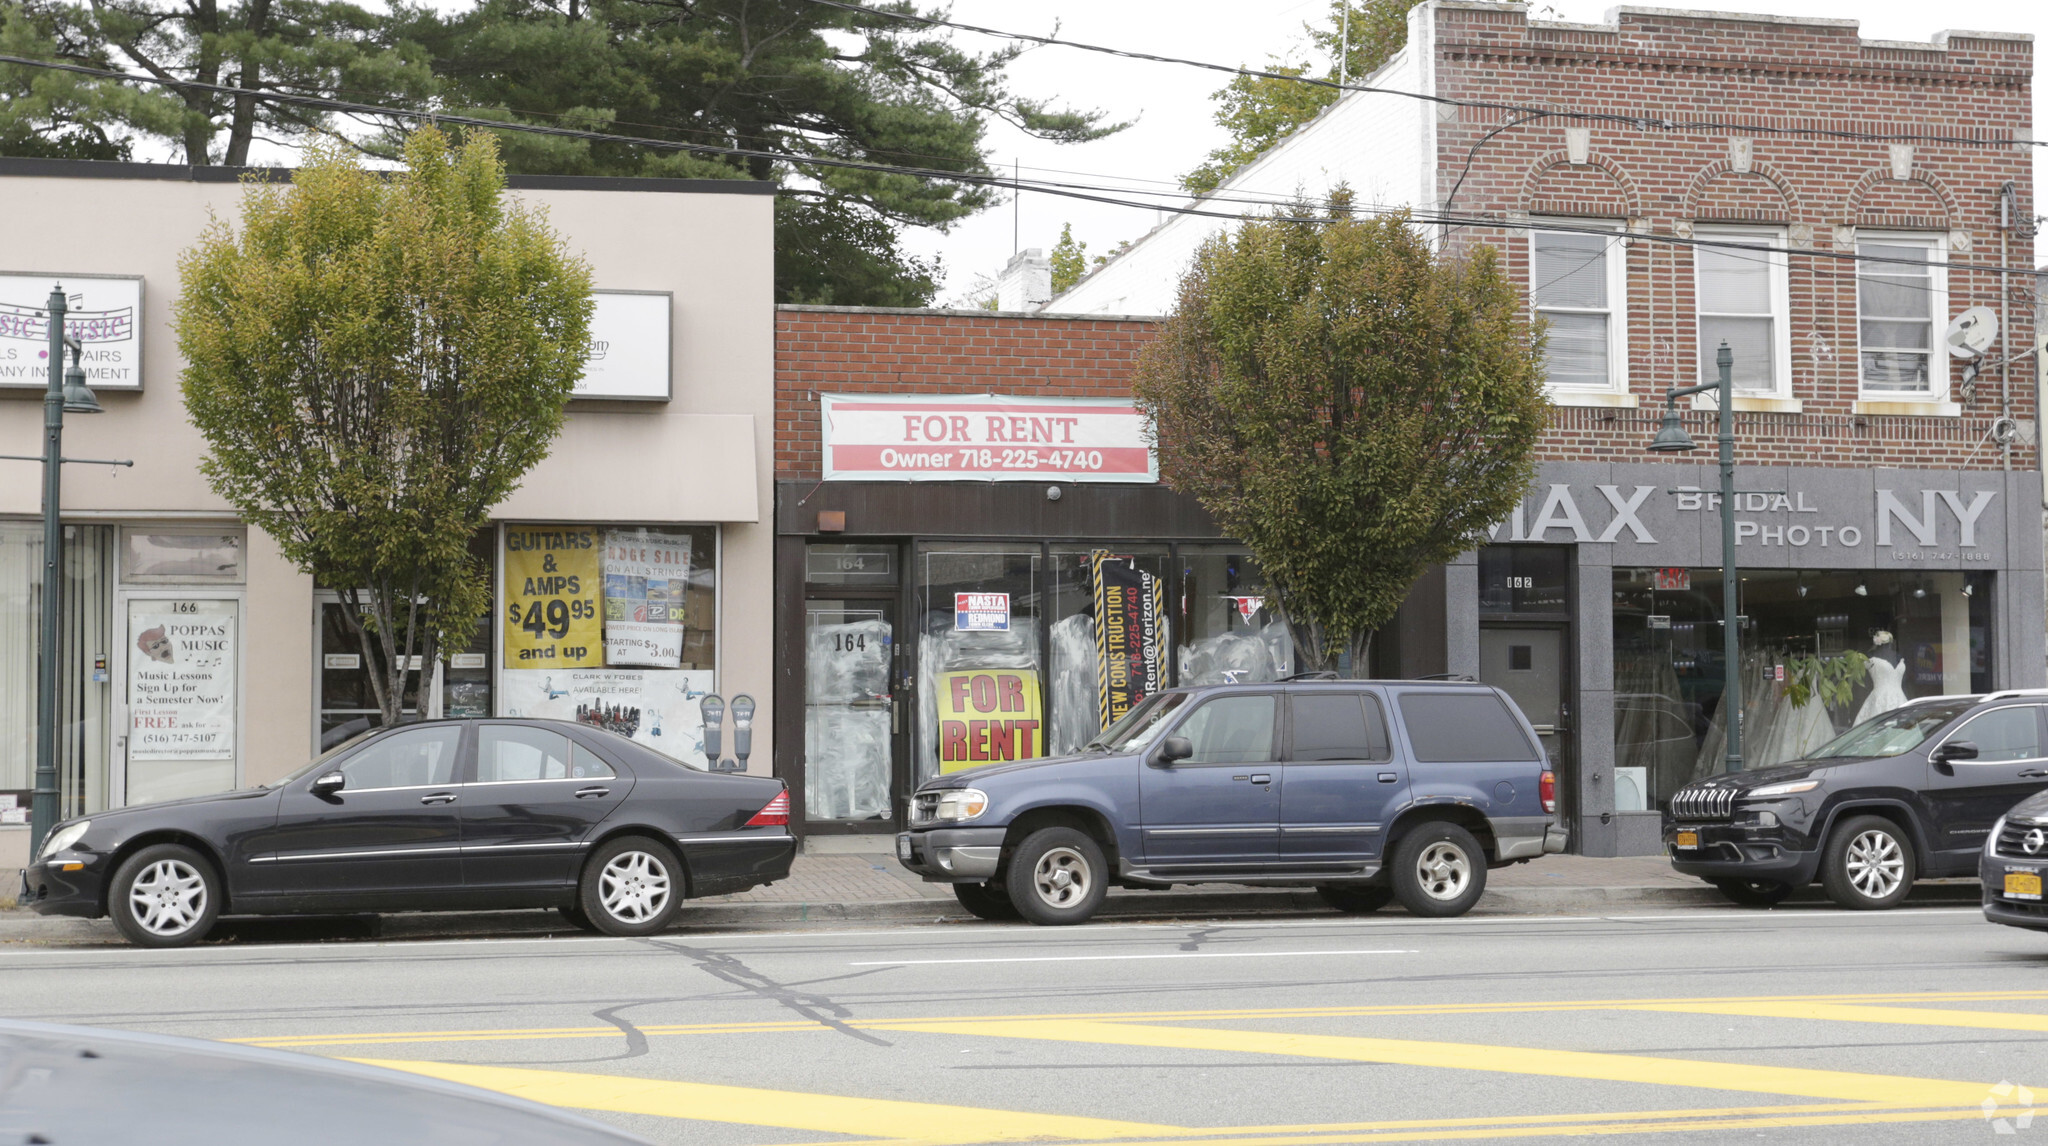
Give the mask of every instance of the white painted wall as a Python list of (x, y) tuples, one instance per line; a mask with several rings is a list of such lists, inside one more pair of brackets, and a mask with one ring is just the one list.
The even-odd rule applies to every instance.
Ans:
[[(1164, 315), (1174, 308), (1179, 281), (1204, 241), (1235, 228), (1237, 216), (1265, 213), (1261, 206), (1230, 200), (1287, 198), (1297, 195), (1321, 201), (1338, 185), (1349, 185), (1360, 207), (1414, 207), (1434, 196), (1434, 115), (1423, 101), (1369, 92), (1350, 92), (1319, 116), (1233, 175), (1215, 193), (1188, 205), (1209, 214), (1181, 214), (1152, 230), (1121, 255), (1045, 306), (1046, 312), (1070, 314)], [(1365, 82), (1385, 91), (1422, 91), (1417, 60), (1429, 58), (1425, 37), (1432, 5), (1423, 3), (1410, 13), (1410, 44)]]

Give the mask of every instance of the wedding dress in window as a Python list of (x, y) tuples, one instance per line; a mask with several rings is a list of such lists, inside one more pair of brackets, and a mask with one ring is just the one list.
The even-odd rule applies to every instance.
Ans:
[(1877, 715), (1905, 705), (1908, 701), (1901, 684), (1905, 669), (1904, 663), (1895, 664), (1873, 657), (1867, 665), (1873, 688), (1856, 715), (1855, 723), (1859, 724)]

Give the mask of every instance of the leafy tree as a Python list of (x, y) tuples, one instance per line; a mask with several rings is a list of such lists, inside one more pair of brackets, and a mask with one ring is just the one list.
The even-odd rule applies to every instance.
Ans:
[[(1220, 105), (1213, 118), (1230, 133), (1230, 142), (1211, 152), (1205, 162), (1181, 178), (1182, 186), (1192, 194), (1207, 194), (1244, 165), (1315, 117), (1341, 94), (1334, 88), (1269, 77), (1238, 76), (1210, 97)], [(1327, 20), (1321, 25), (1303, 25), (1313, 47), (1331, 62), (1327, 70), (1315, 73), (1309, 65), (1276, 62), (1263, 69), (1287, 75), (1359, 81), (1379, 68), (1406, 44), (1407, 13), (1417, 0), (1330, 0)], [(1344, 21), (1344, 4), (1350, 3), (1348, 29)], [(1341, 74), (1337, 62), (1341, 54), (1347, 60)]]
[(1197, 498), (1227, 534), (1244, 541), (1279, 596), (1306, 668), (1338, 669), (1345, 655), (1362, 671), (1371, 632), (1391, 620), (1410, 586), (1426, 567), (1463, 553), (1517, 505), (1534, 477), (1533, 450), (1548, 413), (1542, 386), (1542, 342), (1490, 246), (1480, 245), (1468, 256), (1434, 254), (1405, 215), (1354, 219), (1340, 188), (1338, 209), (1320, 221), (1306, 207), (1247, 222), (1201, 248), (1180, 287), (1177, 307), (1135, 366), (1134, 393), (1157, 429), (1163, 481)]
[[(990, 119), (1001, 119), (1035, 136), (1069, 143), (1098, 138), (1121, 128), (1098, 113), (1063, 110), (1011, 92), (1004, 74), (1021, 47), (976, 55), (936, 31), (880, 14), (914, 12), (910, 3), (875, 4), (875, 13), (846, 11), (800, 0), (485, 0), (452, 16), (420, 8), (408, 13), (404, 35), (429, 47), (449, 108), (522, 122), (564, 125), (795, 157), (717, 156), (590, 140), (504, 134), (504, 155), (514, 172), (772, 179), (803, 199), (786, 194), (777, 215), (778, 288), (785, 300), (872, 305), (924, 304), (935, 294), (939, 268), (901, 253), (895, 238), (903, 226), (945, 227), (995, 202), (991, 188), (959, 177), (990, 174), (983, 134)], [(929, 176), (823, 166), (827, 159), (930, 170)]]
[(1070, 223), (1065, 223), (1060, 238), (1050, 252), (1049, 257), (1051, 269), (1051, 290), (1056, 297), (1075, 285), (1088, 271), (1086, 257), (1087, 243), (1074, 241)]
[(591, 276), (539, 217), (504, 199), (504, 172), (491, 136), (474, 136), (456, 148), (438, 130), (424, 129), (404, 142), (404, 171), (380, 178), (337, 143), (314, 147), (288, 187), (252, 180), (245, 186), (239, 234), (217, 219), (182, 258), (173, 325), (187, 365), (181, 382), (188, 412), (212, 449), (201, 465), (214, 490), (275, 539), (287, 559), (340, 593), (345, 620), (362, 644), (384, 724), (399, 722), (411, 656), (433, 665), (446, 643), (465, 644), (489, 601), (487, 566), (469, 553), (469, 540), (550, 446), (588, 352)]
[[(384, 16), (343, 0), (95, 0), (87, 4), (32, 2), (9, 6), (4, 37), (10, 54), (146, 73), (160, 80), (191, 80), (272, 92), (370, 102), (419, 98), (433, 87), (423, 50), (390, 40)], [(0, 114), (0, 149), (7, 154), (67, 154), (91, 159), (125, 156), (134, 138), (172, 141), (190, 165), (246, 165), (254, 144), (332, 128), (335, 117), (310, 108), (186, 87), (156, 87), (17, 66), (0, 68), (0, 85), (39, 90), (50, 110), (10, 108)]]

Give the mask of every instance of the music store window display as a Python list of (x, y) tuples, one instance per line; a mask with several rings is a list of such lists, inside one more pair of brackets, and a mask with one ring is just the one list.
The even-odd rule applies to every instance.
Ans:
[(502, 666), (498, 707), (501, 715), (575, 720), (617, 732), (679, 760), (704, 764), (700, 700), (715, 689), (716, 529), (710, 526), (609, 526), (579, 525), (506, 525), (502, 532), (500, 619)]
[[(1954, 571), (1870, 572), (1808, 570), (1749, 570), (1739, 573), (1744, 768), (1758, 769), (1802, 758), (1854, 725), (1919, 697), (1987, 691), (1991, 687), (1990, 574)], [(1720, 570), (1619, 568), (1614, 569), (1615, 794), (1618, 811), (1658, 810), (1686, 783), (1724, 770), (1726, 749)]]

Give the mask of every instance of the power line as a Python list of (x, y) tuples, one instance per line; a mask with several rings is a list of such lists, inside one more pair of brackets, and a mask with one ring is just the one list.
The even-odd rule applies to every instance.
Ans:
[[(1123, 199), (1084, 184), (1028, 181), (984, 173), (951, 171), (622, 135), (567, 127), (521, 123), (218, 84), (134, 74), (73, 64), (0, 54), (0, 63), (169, 87), (185, 87), (321, 109), (493, 131), (507, 131), (735, 158), (757, 158), (792, 164), (885, 173), (1042, 193), (1110, 205), (1237, 222), (1246, 219), (1245, 214), (1206, 209), (1199, 205), (1217, 201), (1214, 195), (1176, 206)], [(1493, 214), (1424, 211), (1398, 205), (1352, 203), (1339, 209), (1334, 200), (1287, 199), (1241, 200), (1252, 207), (1323, 206), (1341, 215), (1406, 212), (1413, 221), (1447, 226), (1527, 230), (1533, 224)], [(1896, 259), (1816, 248), (1760, 247), (1753, 243), (1631, 232), (1625, 238), (1679, 246), (1721, 248), (1781, 255), (1798, 255), (1854, 262), (1897, 263)], [(1555, 232), (1613, 235), (1613, 226), (1545, 222), (1534, 228)], [(1947, 268), (2035, 276), (2035, 269), (1969, 262), (1948, 262)], [(1332, 216), (1273, 214), (1274, 221), (1320, 224), (1330, 222)]]
[(942, 27), (1020, 42), (1068, 48), (1130, 59), (1204, 69), (1241, 77), (1279, 80), (1349, 92), (1367, 92), (1399, 96), (1439, 105), (1497, 111), (1509, 115), (1558, 117), (1618, 124), (1645, 131), (1656, 129), (1675, 131), (1726, 130), (1775, 135), (1814, 136), (1884, 142), (1925, 142), (1999, 148), (2022, 144), (2032, 147), (2048, 145), (2048, 140), (1982, 140), (1966, 137), (1919, 133), (1877, 133), (1818, 127), (1778, 127), (1710, 120), (1674, 120), (1662, 117), (1566, 108), (1554, 108), (1447, 97), (1431, 93), (1406, 91), (1151, 53), (974, 25), (951, 20), (874, 8), (841, 0), (806, 0), (812, 4), (933, 27)]

